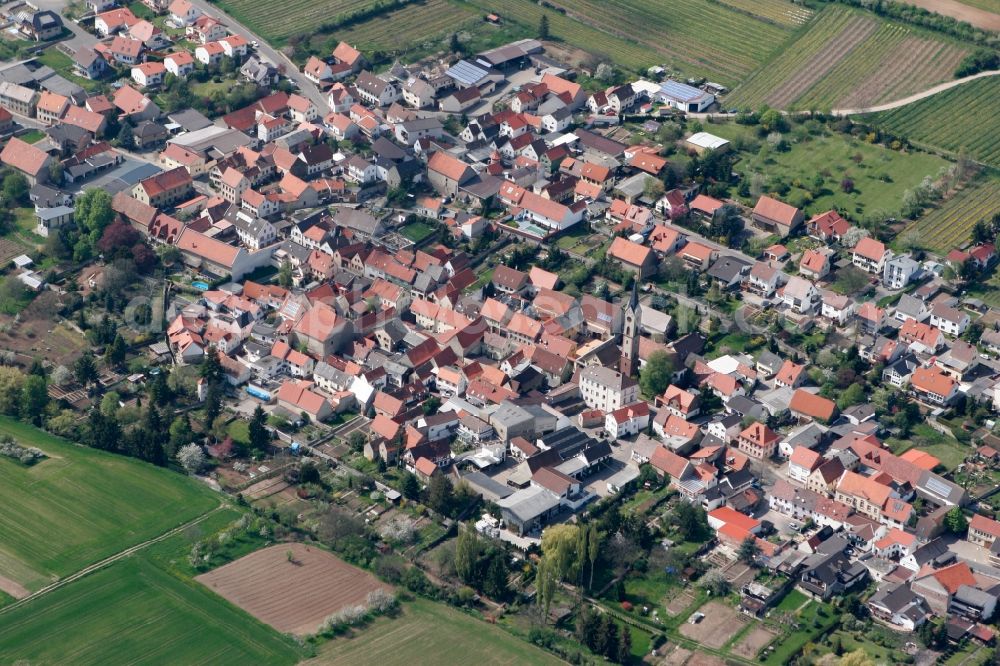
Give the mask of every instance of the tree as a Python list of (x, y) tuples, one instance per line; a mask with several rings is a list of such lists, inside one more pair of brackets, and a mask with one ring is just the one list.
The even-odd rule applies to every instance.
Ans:
[(850, 193), (854, 191), (855, 186), (854, 181), (850, 178), (845, 177), (841, 181), (840, 185), (841, 189), (844, 193)]
[(367, 439), (363, 433), (358, 431), (352, 431), (346, 440), (352, 451), (357, 452), (361, 452), (367, 442)]
[(676, 527), (685, 541), (694, 542), (703, 541), (709, 533), (709, 527), (706, 513), (702, 507), (685, 501), (678, 501), (671, 513), (670, 523)]
[(3, 177), (2, 186), (2, 197), (4, 201), (8, 206), (13, 207), (23, 206), (30, 203), (28, 198), (30, 186), (25, 176), (19, 172), (10, 170), (6, 172)]
[(629, 662), (631, 658), (632, 642), (632, 638), (630, 629), (627, 625), (622, 627), (621, 634), (618, 645), (617, 653), (614, 659), (621, 664), (625, 664)]
[(126, 123), (123, 123), (116, 138), (116, 142), (118, 146), (126, 150), (132, 150), (134, 147), (134, 135), (131, 126)]
[(168, 436), (169, 452), (175, 452), (185, 445), (191, 443), (194, 437), (194, 433), (186, 413), (175, 418), (169, 427)]
[(105, 361), (109, 366), (119, 367), (124, 363), (127, 352), (127, 347), (125, 342), (120, 334), (116, 334), (114, 340), (107, 348), (105, 352)]
[(196, 474), (204, 468), (206, 462), (204, 453), (201, 447), (196, 444), (189, 444), (182, 447), (177, 454), (177, 458), (180, 463), (189, 474)]
[(590, 573), (588, 585), (588, 589), (593, 588), (593, 580), (596, 561), (599, 556), (601, 544), (603, 537), (596, 524), (592, 524), (589, 528), (587, 537), (588, 539), (587, 553), (590, 566)]
[(536, 575), (536, 591), (540, 610), (542, 611), (543, 624), (548, 615), (557, 585), (558, 576), (553, 570), (553, 566), (544, 555), (538, 564)]
[(404, 472), (400, 479), (400, 492), (408, 499), (418, 499), (420, 492), (420, 485), (415, 475), (409, 472)]
[(760, 549), (756, 542), (756, 537), (749, 536), (741, 542), (737, 552), (737, 558), (743, 563), (749, 566), (756, 564), (757, 558), (760, 553)]
[(848, 407), (859, 404), (865, 401), (866, 396), (863, 386), (858, 383), (853, 383), (836, 398), (837, 406), (842, 410)]
[(652, 177), (647, 177), (645, 181), (643, 193), (646, 198), (652, 201), (657, 201), (664, 195), (665, 187), (662, 181)]
[(460, 580), (470, 585), (478, 584), (478, 571), (480, 559), (485, 547), (482, 541), (473, 529), (460, 529), (455, 547), (454, 564), (455, 571)]
[(640, 372), (640, 387), (644, 395), (650, 399), (663, 393), (671, 383), (674, 370), (674, 364), (668, 353), (662, 350), (657, 350), (650, 355)]
[(788, 127), (787, 122), (781, 112), (775, 109), (768, 109), (761, 114), (759, 118), (759, 124), (766, 132), (770, 132), (774, 131), (781, 132), (787, 131)]
[(219, 353), (214, 345), (210, 345), (205, 352), (199, 370), (199, 375), (210, 383), (214, 383), (222, 381), (224, 377), (224, 372), (219, 355)]
[(61, 185), (63, 180), (64, 170), (63, 166), (59, 161), (54, 161), (50, 163), (48, 170), (50, 183), (57, 185)]
[(111, 224), (116, 214), (112, 206), (112, 196), (107, 190), (93, 188), (87, 190), (75, 200), (75, 209), (74, 218), (77, 225), (88, 235), (91, 247), (95, 245), (106, 227)]
[(579, 564), (577, 548), (580, 526), (567, 524), (552, 525), (545, 529), (542, 535), (541, 547), (544, 556), (549, 562), (552, 567), (552, 573), (560, 580), (568, 580), (573, 578), (573, 574)]
[(449, 515), (452, 506), (453, 498), (453, 487), (449, 478), (441, 473), (432, 476), (428, 485), (427, 500), (427, 504), (430, 508), (439, 513), (445, 515)]
[(425, 400), (422, 406), (422, 410), (425, 415), (431, 415), (436, 414), (441, 405), (441, 399), (436, 396), (431, 396)]
[(731, 589), (731, 584), (720, 569), (714, 569), (709, 572), (699, 581), (699, 585), (715, 596), (721, 597), (727, 595)]
[(492, 599), (503, 599), (507, 597), (509, 592), (508, 581), (508, 572), (505, 562), (505, 557), (503, 553), (499, 551), (493, 554), (489, 559), (489, 564), (486, 568), (485, 574), (482, 583), (483, 592)]
[(282, 260), (279, 270), (278, 279), (279, 285), (285, 288), (290, 288), (293, 284), (293, 269), (289, 259)]
[(88, 349), (78, 358), (74, 365), (74, 373), (78, 381), (85, 386), (90, 384), (97, 380), (98, 374), (95, 360), (93, 355)]
[(549, 39), (550, 35), (549, 21), (547, 15), (543, 13), (540, 19), (538, 29), (538, 35), (539, 39), (545, 40)]
[(459, 53), (463, 51), (457, 32), (452, 32), (450, 39), (450, 44), (449, 48), (450, 52), (455, 53)]
[(47, 392), (47, 384), (45, 378), (35, 375), (29, 375), (24, 381), (21, 400), (21, 413), (22, 417), (37, 426), (41, 425), (41, 420), (49, 400)]
[(65, 386), (72, 378), (72, 374), (67, 367), (63, 365), (58, 365), (52, 372), (50, 378), (53, 384), (57, 386)]
[(204, 410), (206, 423), (212, 424), (220, 414), (222, 409), (222, 392), (219, 383), (210, 383), (207, 391)]
[(968, 522), (965, 516), (962, 512), (960, 508), (956, 506), (947, 513), (944, 521), (945, 525), (950, 532), (957, 534), (964, 534), (968, 528)]
[(248, 429), (249, 435), (249, 442), (251, 449), (258, 451), (262, 451), (266, 449), (271, 439), (271, 434), (266, 425), (266, 414), (259, 404), (254, 411), (250, 421)]

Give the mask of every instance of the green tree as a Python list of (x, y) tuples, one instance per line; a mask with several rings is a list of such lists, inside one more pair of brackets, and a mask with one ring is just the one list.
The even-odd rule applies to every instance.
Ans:
[(755, 564), (760, 553), (760, 549), (756, 542), (756, 536), (749, 536), (741, 542), (737, 552), (737, 557), (739, 561), (749, 566)]
[(788, 127), (787, 122), (781, 112), (775, 109), (769, 109), (760, 114), (759, 121), (761, 127), (768, 132), (774, 131), (781, 132), (787, 131)]
[(210, 345), (205, 352), (199, 370), (199, 375), (211, 384), (221, 382), (224, 377), (224, 372), (218, 351), (214, 345)]
[(538, 29), (538, 35), (539, 39), (545, 40), (549, 39), (550, 35), (549, 20), (547, 14), (543, 13), (540, 19)]
[(10, 170), (6, 172), (3, 177), (2, 186), (2, 196), (5, 203), (11, 207), (25, 206), (29, 203), (29, 192), (30, 186), (25, 176), (19, 172)]
[(663, 393), (670, 384), (674, 371), (674, 365), (670, 356), (664, 350), (657, 350), (650, 355), (640, 372), (640, 387), (645, 397), (652, 398)]
[(557, 586), (558, 577), (551, 562), (544, 555), (539, 562), (537, 567), (536, 578), (536, 592), (543, 623), (546, 621)]
[(74, 365), (74, 373), (78, 381), (85, 386), (97, 381), (98, 373), (95, 360), (93, 355), (88, 349), (78, 358)]
[(293, 269), (289, 260), (286, 259), (282, 261), (279, 269), (278, 278), (279, 285), (285, 288), (290, 288), (293, 284)]
[(449, 49), (451, 53), (459, 53), (463, 51), (457, 32), (453, 32), (451, 35)]
[(358, 431), (352, 431), (346, 440), (352, 451), (358, 452), (362, 451), (367, 441), (367, 439), (363, 433)]
[(175, 418), (169, 426), (168, 435), (168, 454), (172, 456), (183, 446), (192, 442), (194, 438), (194, 433), (187, 414), (183, 414)]
[(463, 528), (459, 532), (455, 547), (454, 564), (456, 575), (466, 584), (477, 586), (479, 582), (479, 565), (482, 553), (485, 549), (483, 542), (473, 529)]
[(441, 472), (432, 476), (428, 484), (427, 501), (427, 505), (432, 509), (443, 515), (449, 515), (451, 511), (453, 499), (453, 487), (450, 479)]
[(508, 572), (505, 562), (505, 555), (501, 552), (496, 552), (489, 560), (489, 565), (487, 566), (482, 584), (484, 593), (490, 598), (501, 600), (507, 597), (509, 593), (508, 580)]
[(90, 249), (94, 246), (100, 238), (105, 228), (114, 220), (115, 214), (112, 205), (112, 196), (107, 190), (92, 188), (87, 190), (75, 200), (75, 209), (74, 218), (77, 225), (86, 234)]
[(837, 397), (836, 402), (838, 407), (842, 409), (865, 402), (866, 398), (864, 387), (858, 383), (853, 383)]
[(258, 404), (250, 420), (248, 429), (249, 435), (249, 442), (251, 449), (258, 451), (262, 451), (266, 450), (271, 440), (271, 436), (270, 432), (266, 426), (266, 415), (262, 407)]
[(400, 492), (408, 499), (418, 499), (420, 492), (420, 484), (416, 477), (411, 472), (404, 472), (400, 479)]
[(622, 627), (621, 634), (618, 645), (617, 653), (614, 660), (621, 664), (627, 664), (631, 660), (632, 640), (630, 628), (627, 625)]
[(579, 564), (578, 551), (579, 526), (568, 524), (551, 525), (545, 529), (542, 535), (541, 546), (544, 558), (549, 561), (554, 575), (560, 580), (572, 580)]
[(441, 399), (436, 396), (431, 396), (425, 400), (422, 406), (422, 410), (425, 415), (431, 415), (436, 414), (441, 405)]
[(36, 375), (29, 375), (25, 380), (22, 388), (21, 407), (22, 418), (37, 426), (41, 425), (42, 417), (49, 400), (47, 392), (47, 383), (44, 377)]
[(116, 334), (111, 344), (106, 348), (105, 355), (105, 361), (109, 366), (119, 367), (124, 363), (127, 352), (127, 347), (125, 342), (120, 334)]
[(675, 505), (670, 514), (670, 523), (676, 527), (685, 541), (698, 542), (705, 540), (710, 532), (706, 513), (702, 507), (680, 499)]
[(951, 532), (957, 534), (964, 534), (968, 528), (968, 521), (960, 508), (956, 506), (946, 514), (944, 522), (947, 529)]

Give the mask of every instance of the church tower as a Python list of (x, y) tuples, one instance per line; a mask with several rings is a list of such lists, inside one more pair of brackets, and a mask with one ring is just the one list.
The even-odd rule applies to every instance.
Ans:
[(624, 375), (630, 377), (638, 372), (639, 364), (639, 339), (640, 307), (638, 301), (638, 280), (634, 280), (631, 296), (624, 309), (623, 333), (621, 346), (622, 354), (620, 361), (620, 372)]

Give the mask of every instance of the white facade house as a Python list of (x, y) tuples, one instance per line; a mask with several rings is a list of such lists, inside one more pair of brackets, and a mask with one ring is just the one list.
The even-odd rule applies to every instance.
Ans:
[(637, 382), (610, 368), (599, 366), (589, 366), (580, 372), (580, 391), (584, 401), (590, 409), (598, 409), (605, 412), (613, 411), (636, 402), (639, 394), (639, 386)]
[(920, 269), (920, 263), (907, 255), (899, 255), (888, 260), (885, 264), (883, 275), (883, 282), (885, 286), (891, 289), (903, 289), (908, 285), (913, 276), (919, 273)]

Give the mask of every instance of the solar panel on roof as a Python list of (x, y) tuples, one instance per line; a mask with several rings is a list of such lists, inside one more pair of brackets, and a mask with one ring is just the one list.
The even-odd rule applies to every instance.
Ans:
[(942, 480), (936, 477), (931, 476), (926, 481), (926, 487), (928, 490), (941, 497), (948, 497), (951, 492), (951, 487)]
[(687, 100), (696, 99), (706, 94), (702, 91), (689, 85), (669, 80), (661, 84), (660, 89), (662, 94), (681, 100)]
[(448, 69), (446, 74), (458, 81), (470, 85), (474, 84), (483, 78), (489, 71), (465, 60), (461, 60)]

